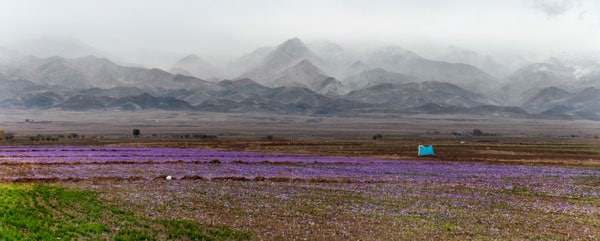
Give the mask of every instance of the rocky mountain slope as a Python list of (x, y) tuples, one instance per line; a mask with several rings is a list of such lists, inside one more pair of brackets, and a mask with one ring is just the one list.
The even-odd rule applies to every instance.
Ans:
[(415, 107), (431, 103), (447, 106), (472, 107), (482, 105), (499, 104), (494, 101), (482, 95), (469, 91), (463, 89), (455, 85), (447, 83), (430, 81), (424, 82), (400, 84), (385, 83), (373, 86), (363, 89), (350, 92), (345, 98), (356, 101), (375, 104), (391, 105), (397, 107)]
[(187, 75), (196, 77), (201, 79), (208, 80), (220, 80), (224, 74), (220, 74), (220, 70), (206, 61), (202, 59), (198, 56), (194, 54), (185, 57), (180, 60), (173, 65), (169, 72), (177, 74)]
[[(292, 38), (274, 47), (263, 47), (244, 55), (222, 70), (196, 55), (189, 55), (179, 61), (168, 71), (155, 68), (129, 67), (118, 64), (106, 58), (88, 56), (71, 58), (62, 56), (40, 57), (25, 55), (8, 48), (0, 48), (0, 106), (7, 108), (67, 109), (72, 110), (111, 109), (128, 110), (159, 109), (199, 111), (243, 112), (248, 111), (326, 115), (385, 114), (460, 114), (530, 118), (597, 119), (600, 112), (600, 59), (588, 56), (561, 56), (537, 63), (528, 64), (501, 80), (499, 72), (507, 73), (503, 62), (467, 49), (451, 48), (436, 60), (426, 58), (413, 51), (397, 46), (357, 49), (348, 49), (330, 41), (317, 41), (306, 44), (300, 39)], [(94, 48), (72, 47), (79, 53), (91, 52)], [(65, 50), (65, 55), (75, 53)]]

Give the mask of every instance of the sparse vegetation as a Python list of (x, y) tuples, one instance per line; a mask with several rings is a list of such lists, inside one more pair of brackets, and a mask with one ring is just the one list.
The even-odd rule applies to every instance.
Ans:
[(28, 139), (33, 142), (56, 142), (61, 140), (62, 139), (66, 138), (70, 139), (73, 138), (68, 135), (66, 136), (62, 134), (50, 135), (46, 135), (38, 134), (35, 136), (29, 136), (29, 138)]
[(454, 131), (453, 130), (452, 135), (456, 137), (461, 137), (465, 135), (464, 132), (460, 131)]
[[(361, 158), (277, 153), (204, 150), (198, 149), (131, 147), (35, 146), (9, 146), (0, 148), (0, 156), (15, 156), (0, 165), (5, 181), (22, 182), (51, 182), (71, 188), (32, 184), (9, 185), (0, 191), (0, 209), (9, 221), (2, 222), (8, 239), (31, 240), (65, 239), (69, 240), (161, 240), (226, 239), (286, 240), (291, 239), (324, 240), (340, 239), (411, 240), (435, 236), (446, 240), (493, 239), (597, 239), (600, 218), (595, 211), (600, 202), (597, 169), (534, 165), (498, 165), (478, 162), (422, 161), (378, 159), (371, 156)], [(490, 148), (488, 143), (462, 148), (458, 151), (484, 151), (480, 156), (510, 153), (499, 146)], [(546, 145), (510, 146), (510, 150), (554, 150), (557, 146)], [(598, 150), (575, 146), (566, 151), (571, 154), (575, 147), (598, 157)], [(370, 144), (364, 151), (372, 151), (387, 144), (362, 141)], [(450, 152), (459, 146), (438, 145), (443, 152)], [(344, 144), (351, 153), (365, 146)], [(395, 150), (405, 148), (390, 144)], [(280, 144), (277, 140), (264, 145)], [(266, 144), (254, 139), (253, 144)], [(17, 213), (31, 218), (20, 218)]]
[(15, 136), (16, 135), (12, 132), (7, 132), (5, 133), (4, 134), (4, 139), (8, 141), (10, 141), (14, 140)]
[(141, 132), (139, 129), (133, 129), (132, 134), (133, 136), (137, 138), (138, 137), (140, 136)]
[(0, 239), (5, 240), (99, 240), (103, 239), (122, 240), (187, 240), (247, 240), (252, 237), (250, 233), (237, 231), (227, 227), (221, 226), (207, 227), (191, 221), (166, 219), (149, 219), (145, 217), (138, 216), (133, 212), (120, 209), (100, 198), (95, 192), (74, 190), (56, 186), (32, 184), (0, 184), (0, 209), (4, 213), (1, 217)]
[(475, 129), (472, 131), (472, 135), (475, 136), (479, 136), (477, 137), (484, 136), (499, 136), (499, 134), (495, 133), (486, 133), (482, 131), (479, 129)]
[[(36, 183), (47, 182), (96, 195), (101, 204), (122, 211), (95, 222), (104, 225), (101, 233), (69, 239), (95, 240), (164, 240), (168, 239), (191, 240), (181, 234), (196, 235), (194, 230), (175, 231), (190, 223), (199, 225), (198, 231), (215, 237), (211, 231), (224, 233), (233, 230), (257, 240), (337, 240), (378, 239), (411, 240), (428, 237), (451, 240), (480, 239), (598, 239), (591, 231), (597, 230), (598, 217), (593, 212), (598, 205), (597, 194), (599, 157), (600, 150), (595, 136), (600, 136), (600, 130), (589, 126), (570, 126), (561, 121), (518, 125), (513, 122), (489, 123), (473, 120), (398, 120), (360, 119), (356, 121), (332, 117), (318, 123), (304, 124), (304, 117), (281, 124), (279, 117), (252, 122), (246, 117), (233, 120), (219, 117), (224, 123), (204, 124), (216, 118), (179, 113), (177, 126), (167, 121), (155, 126), (138, 123), (114, 123), (85, 139), (66, 138), (70, 133), (94, 133), (93, 129), (83, 129), (80, 121), (76, 126), (58, 121), (45, 125), (17, 123), (4, 127), (33, 138), (35, 143), (21, 137), (6, 145), (9, 150), (18, 145), (40, 147), (36, 152), (15, 154), (20, 158), (0, 158), (4, 162), (15, 161), (0, 166), (0, 173), (9, 181)], [(358, 178), (352, 176), (375, 167), (369, 166), (323, 163), (320, 156), (360, 157), (390, 160), (393, 166), (416, 157), (416, 141), (425, 138), (435, 145), (438, 156), (431, 158), (439, 161), (413, 161), (409, 164), (443, 165), (442, 171), (431, 173), (405, 166), (398, 168), (382, 168)], [(187, 148), (191, 150), (206, 149), (256, 151), (260, 155), (254, 164), (249, 162), (248, 154), (230, 159), (212, 154), (205, 157), (170, 156), (165, 152), (147, 153), (147, 150), (127, 154), (114, 151), (118, 146)], [(100, 154), (113, 153), (118, 164), (102, 163), (107, 157), (98, 158), (95, 163), (78, 163), (93, 160), (86, 152), (75, 158), (68, 157), (65, 148), (89, 146)], [(520, 175), (491, 172), (498, 169), (515, 170), (542, 168), (583, 172), (583, 177), (533, 171)], [(28, 164), (49, 148), (43, 145), (55, 146), (59, 151), (55, 159), (61, 163)], [(484, 131), (502, 131), (503, 138), (483, 138), (470, 135), (473, 129)], [(156, 134), (155, 138), (131, 139), (133, 128), (146, 129)], [(300, 153), (310, 158), (307, 163), (285, 163), (289, 153)], [(448, 167), (479, 166), (476, 173), (465, 173), (465, 169), (458, 168), (455, 176), (449, 176)], [(201, 141), (206, 130), (219, 135), (219, 141)], [(372, 141), (371, 136), (385, 130), (385, 141)], [(120, 221), (127, 225), (131, 218), (140, 220), (126, 228), (114, 224)], [(153, 119), (149, 113), (139, 112), (133, 114), (141, 119)], [(455, 138), (452, 131), (464, 131), (464, 138)], [(268, 158), (273, 152), (286, 154), (282, 157)], [(59, 138), (59, 142), (45, 141), (48, 136)], [(84, 213), (76, 204), (72, 204), (78, 215)], [(275, 136), (272, 141), (264, 141), (267, 134)], [(114, 150), (102, 153), (97, 146)], [(98, 123), (106, 121), (105, 116), (98, 115)], [(52, 220), (63, 225), (70, 221)], [(581, 138), (571, 138), (570, 134), (578, 134)], [(425, 166), (424, 170), (436, 170), (431, 166)], [(44, 140), (37, 142), (37, 132)], [(508, 163), (512, 165), (497, 165), (488, 163)], [(22, 117), (6, 118), (22, 121)], [(178, 125), (192, 126), (189, 130)]]
[(191, 136), (195, 139), (200, 139), (204, 140), (207, 139), (217, 139), (217, 136), (213, 135), (203, 134), (192, 134)]
[(187, 133), (185, 134), (178, 134), (166, 135), (162, 135), (152, 134), (152, 137), (157, 138), (176, 139), (187, 139), (206, 140), (213, 140), (219, 138), (215, 135), (206, 134), (198, 133)]

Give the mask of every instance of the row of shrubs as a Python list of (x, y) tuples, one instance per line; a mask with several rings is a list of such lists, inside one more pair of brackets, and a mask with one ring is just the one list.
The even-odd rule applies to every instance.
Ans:
[[(67, 139), (70, 140), (82, 139), (86, 139), (86, 135), (81, 135), (77, 133), (71, 133), (67, 134), (58, 134), (46, 135), (38, 134), (34, 136), (30, 136), (26, 137), (31, 141), (37, 142), (44, 141), (58, 141)], [(184, 139), (193, 139), (206, 140), (217, 139), (216, 135), (203, 134), (197, 133), (193, 133), (189, 134), (177, 134), (165, 136), (160, 136), (161, 138)], [(0, 140), (11, 141), (15, 139), (15, 134), (12, 132), (5, 132), (0, 129)], [(95, 139), (104, 139), (104, 136), (94, 135), (88, 138)], [(140, 131), (132, 133), (138, 135), (132, 135), (135, 137), (141, 137)], [(150, 135), (154, 138), (159, 137), (155, 134)]]
[[(159, 138), (178, 139), (195, 139), (206, 140), (215, 139), (219, 138), (215, 135), (201, 134), (178, 134), (166, 135), (162, 135), (152, 134), (151, 137), (154, 138)], [(137, 136), (134, 135), (134, 137), (141, 137), (141, 135)]]
[(86, 135), (80, 135), (76, 133), (69, 133), (71, 134), (67, 134), (47, 135), (43, 135), (39, 134), (35, 136), (29, 136), (29, 140), (32, 141), (58, 141), (65, 138), (70, 140), (73, 139), (85, 139)]
[(13, 132), (6, 132), (2, 130), (0, 130), (0, 140), (5, 140), (9, 141), (14, 139), (15, 136)]

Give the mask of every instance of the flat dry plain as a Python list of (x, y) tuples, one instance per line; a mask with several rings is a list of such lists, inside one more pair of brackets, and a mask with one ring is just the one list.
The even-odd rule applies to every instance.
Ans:
[[(4, 110), (0, 116), (0, 129), (16, 133), (16, 140), (0, 142), (0, 174), (4, 175), (1, 201), (16, 200), (24, 206), (5, 205), (0, 208), (50, 214), (51, 219), (37, 226), (15, 221), (19, 216), (1, 218), (0, 237), (38, 240), (48, 238), (110, 240), (114, 239), (181, 240), (207, 239), (296, 240), (413, 240), (417, 239), (484, 240), (497, 239), (600, 240), (600, 122), (494, 118), (473, 116), (417, 116), (386, 118), (375, 116), (339, 117), (222, 113), (146, 111), (142, 112), (85, 112)], [(416, 158), (417, 144), (434, 144), (436, 157)], [(90, 205), (62, 197), (75, 195), (95, 196)], [(36, 233), (31, 229), (42, 227), (62, 232)], [(131, 134), (133, 128), (141, 129), (141, 137), (133, 138)], [(469, 135), (476, 128), (487, 134), (480, 136)], [(82, 223), (92, 225), (82, 230), (78, 229)], [(375, 134), (381, 134), (382, 139), (373, 140)], [(98, 211), (103, 218), (94, 218)], [(102, 210), (91, 208), (100, 205)]]

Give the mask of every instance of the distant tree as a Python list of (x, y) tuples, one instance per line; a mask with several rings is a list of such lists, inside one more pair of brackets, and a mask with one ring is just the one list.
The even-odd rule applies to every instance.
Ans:
[(266, 138), (266, 140), (273, 140), (273, 136), (271, 135), (267, 135)]
[(452, 134), (457, 137), (462, 136), (465, 134), (462, 132), (457, 131), (453, 131)]
[(484, 134), (484, 132), (478, 129), (474, 129), (472, 133), (473, 136), (483, 136)]
[[(217, 139), (217, 136), (213, 135), (204, 134), (200, 134), (196, 133), (198, 134), (193, 134), (192, 137), (198, 139), (204, 140), (209, 139)], [(271, 135), (271, 139), (269, 139), (269, 138), (270, 134), (269, 136), (264, 137), (264, 139), (267, 139), (271, 140), (273, 138)]]
[(372, 140), (383, 139), (383, 135), (379, 133), (377, 134), (375, 134), (372, 138), (374, 139)]
[(139, 137), (139, 136), (141, 133), (142, 132), (138, 129), (133, 129), (132, 133), (134, 137)]
[(9, 141), (13, 140), (15, 136), (13, 132), (8, 132), (4, 134), (4, 139)]

